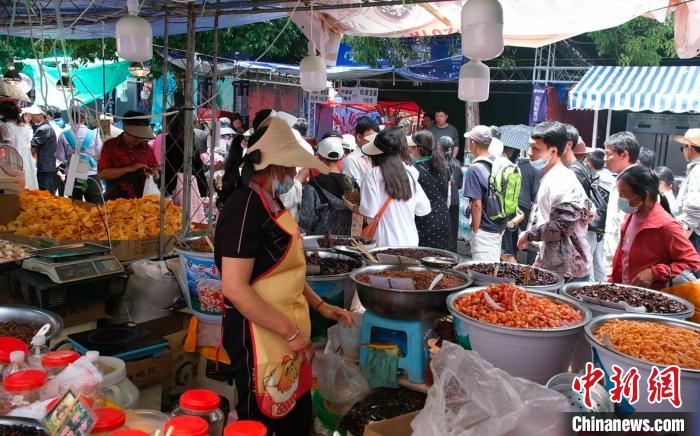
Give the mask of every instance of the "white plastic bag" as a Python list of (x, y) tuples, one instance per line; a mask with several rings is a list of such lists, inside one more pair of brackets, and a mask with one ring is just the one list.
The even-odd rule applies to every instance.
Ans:
[(332, 353), (324, 353), (313, 360), (313, 372), (318, 382), (318, 390), (324, 399), (333, 405), (334, 410), (340, 414), (344, 414), (351, 409), (354, 404), (364, 399), (371, 391), (369, 384), (360, 371), (358, 367), (348, 364), (342, 357)]
[(536, 383), (513, 377), (504, 371), (494, 367), (473, 351), (468, 351), (457, 345), (445, 341), (441, 349), (431, 363), (435, 384), (430, 388), (424, 409), (417, 415), (412, 424), (414, 434), (425, 436), (472, 436), (486, 435), (493, 436), (558, 435), (562, 434), (563, 412), (568, 410), (565, 397)]
[[(169, 308), (181, 294), (180, 287), (174, 274), (168, 270), (166, 263), (162, 261), (143, 260), (132, 263), (129, 267), (133, 273), (129, 278), (126, 291), (126, 303), (125, 307), (131, 320), (138, 323), (147, 321), (169, 315)], [(124, 313), (119, 316), (127, 315)]]
[(155, 195), (159, 196), (160, 194), (160, 190), (158, 186), (154, 181), (152, 176), (148, 176), (145, 181), (144, 187), (143, 196), (151, 195)]
[(69, 365), (55, 377), (49, 380), (42, 393), (42, 400), (50, 398), (61, 397), (70, 389), (77, 393), (77, 390), (71, 385), (85, 385), (92, 384), (99, 387), (101, 385), (103, 378), (98, 368), (85, 356), (82, 356)]

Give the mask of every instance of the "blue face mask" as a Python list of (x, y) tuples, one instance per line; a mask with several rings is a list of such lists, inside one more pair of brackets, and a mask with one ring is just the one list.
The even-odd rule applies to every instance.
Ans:
[(274, 192), (277, 197), (286, 193), (292, 189), (294, 185), (294, 179), (288, 175), (285, 175), (283, 182), (279, 182), (276, 177), (273, 178), (272, 183)]
[(538, 160), (531, 161), (531, 165), (539, 172), (540, 172), (549, 164), (549, 160), (538, 159)]
[(639, 206), (631, 206), (630, 201), (631, 200), (623, 197), (619, 197), (618, 202), (618, 208), (623, 212), (629, 214), (633, 214), (637, 212), (639, 208)]

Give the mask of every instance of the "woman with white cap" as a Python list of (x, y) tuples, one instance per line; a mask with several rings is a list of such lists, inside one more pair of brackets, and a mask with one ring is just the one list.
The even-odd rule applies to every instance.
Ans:
[(366, 217), (372, 218), (376, 231), (373, 237), (379, 246), (418, 246), (419, 239), (415, 221), (415, 216), (427, 216), (431, 211), (430, 202), (417, 179), (403, 163), (401, 153), (407, 142), (402, 128), (395, 127), (386, 127), (372, 141), (362, 147), (361, 151), (372, 159), (373, 167), (365, 174), (361, 189), (361, 202), (356, 211)]
[(326, 303), (305, 283), (306, 265), (299, 227), (289, 213), (282, 206), (278, 197), (292, 186), (296, 167), (315, 168), (324, 173), (328, 173), (328, 168), (299, 146), (289, 126), (282, 119), (272, 116), (258, 126), (249, 140), (246, 154), (242, 157), (240, 148), (232, 148), (228, 157), (218, 205), (221, 211), (216, 230), (215, 243), (215, 259), (221, 273), (225, 307), (223, 318), (223, 346), (232, 361), (238, 396), (237, 412), (239, 419), (260, 421), (266, 425), (269, 434), (284, 435), (306, 435), (310, 433), (312, 415), (310, 395), (314, 349), (309, 339), (310, 329), (309, 307), (315, 309), (324, 317), (346, 324), (353, 324), (349, 312)]

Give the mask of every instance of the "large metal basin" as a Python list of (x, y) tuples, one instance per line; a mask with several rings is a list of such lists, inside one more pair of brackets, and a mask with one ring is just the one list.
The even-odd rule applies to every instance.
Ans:
[[(446, 250), (438, 249), (430, 247), (419, 247), (397, 246), (386, 246), (384, 247), (379, 247), (369, 250), (371, 253), (376, 255), (379, 252), (386, 250), (392, 249), (413, 250), (427, 250), (436, 252), (438, 256), (443, 257), (451, 258), (456, 262), (461, 262), (462, 259), (460, 255)], [(420, 258), (414, 259), (418, 262), (420, 262)]]
[(37, 420), (29, 418), (22, 417), (0, 416), (0, 427), (11, 426), (22, 426), (27, 427), (41, 431), (48, 436), (49, 432), (45, 424)]
[[(319, 241), (325, 239), (325, 235), (312, 235), (308, 236), (303, 236), (303, 240), (305, 243), (305, 249), (328, 249), (332, 251), (333, 247), (312, 247), (308, 245), (311, 241)], [(354, 238), (359, 242), (363, 243), (367, 249), (371, 249), (376, 247), (376, 241), (369, 239), (361, 237)], [(337, 239), (350, 239), (352, 235), (331, 235), (332, 238)], [(338, 245), (351, 245), (344, 242), (346, 241), (339, 241), (343, 243)]]
[[(526, 285), (516, 283), (515, 285), (526, 290), (550, 292), (557, 293), (564, 284), (564, 278), (560, 275), (554, 272), (527, 265), (515, 264), (510, 264), (503, 262), (497, 262), (500, 264), (509, 265), (513, 265), (525, 268), (530, 268), (534, 270), (542, 271), (553, 275), (557, 278), (557, 282), (550, 285), (532, 285), (524, 286)], [(475, 286), (489, 286), (497, 281), (490, 281), (482, 275), (478, 275), (472, 274)], [(467, 261), (455, 266), (455, 270), (468, 270), (469, 266), (475, 264), (491, 264), (495, 266), (496, 262), (472, 261)]]
[[(421, 266), (397, 265), (373, 265), (362, 268), (351, 273), (350, 277), (355, 283), (360, 301), (368, 311), (387, 318), (402, 320), (419, 320), (436, 313), (447, 313), (446, 299), (448, 295), (471, 286), (472, 280), (468, 273)], [(402, 290), (378, 288), (358, 280), (359, 275), (374, 274), (385, 271), (426, 271), (438, 274), (443, 273), (453, 273), (461, 277), (465, 280), (464, 284), (458, 287), (448, 289), (428, 291), (416, 290)]]
[(33, 326), (37, 332), (44, 324), (50, 324), (51, 327), (46, 336), (48, 340), (57, 336), (63, 330), (63, 320), (59, 315), (53, 312), (46, 310), (30, 306), (18, 305), (0, 305), (0, 322), (6, 322), (13, 321), (22, 323)]

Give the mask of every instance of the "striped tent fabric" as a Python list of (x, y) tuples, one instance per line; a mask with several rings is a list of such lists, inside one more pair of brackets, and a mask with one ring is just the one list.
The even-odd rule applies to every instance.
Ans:
[(644, 67), (597, 66), (590, 68), (581, 80), (569, 93), (568, 105), (569, 109), (588, 110), (602, 110), (607, 109), (618, 110), (687, 113), (691, 112), (700, 113), (700, 66), (668, 66)]

